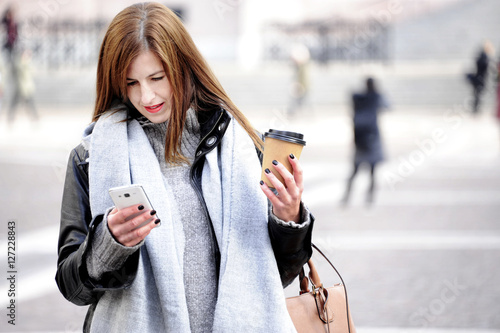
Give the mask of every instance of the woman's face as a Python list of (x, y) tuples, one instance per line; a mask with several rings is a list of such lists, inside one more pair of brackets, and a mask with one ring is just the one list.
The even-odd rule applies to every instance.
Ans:
[(163, 68), (162, 63), (158, 57), (152, 51), (144, 51), (133, 60), (127, 71), (127, 94), (130, 101), (139, 112), (153, 123), (161, 123), (166, 121), (170, 118), (172, 93), (171, 87)]

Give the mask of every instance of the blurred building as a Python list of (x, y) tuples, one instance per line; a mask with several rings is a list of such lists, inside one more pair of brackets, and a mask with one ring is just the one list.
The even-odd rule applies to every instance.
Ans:
[[(11, 1), (0, 0), (0, 10), (4, 10), (8, 5), (13, 4), (20, 24), (20, 41), (26, 47), (34, 49), (35, 57), (43, 63), (51, 67), (56, 67), (61, 63), (86, 65), (95, 61), (95, 55), (102, 39), (105, 28), (116, 14), (125, 7), (140, 1), (134, 0), (111, 0), (107, 1), (89, 0), (33, 0)], [(237, 49), (240, 26), (241, 1), (227, 0), (204, 1), (190, 0), (172, 0), (170, 1), (160, 1), (176, 12), (182, 19), (198, 45), (207, 57), (223, 60), (234, 60), (237, 56)]]
[[(493, 35), (490, 22), (494, 17), (469, 18), (467, 22), (463, 22), (460, 16), (451, 21), (444, 22), (442, 13), (447, 11), (454, 12), (466, 6), (474, 8), (489, 1), (455, 0), (289, 0), (169, 0), (161, 2), (177, 12), (183, 20), (203, 54), (212, 61), (232, 61), (251, 67), (263, 60), (279, 60), (285, 58), (290, 44), (300, 42), (311, 48), (313, 60), (321, 61), (363, 59), (380, 60), (434, 56), (445, 58), (453, 57), (469, 57), (471, 47), (475, 47), (480, 39)], [(24, 45), (34, 50), (35, 60), (50, 67), (57, 67), (63, 64), (84, 66), (95, 62), (95, 56), (101, 40), (103, 31), (109, 22), (119, 11), (138, 0), (32, 0), (12, 1), (0, 0), (0, 10), (4, 10), (9, 4), (14, 4), (21, 26), (21, 38)], [(433, 22), (421, 21), (420, 25), (411, 23), (418, 17), (429, 17)], [(431, 30), (439, 25), (439, 34)]]

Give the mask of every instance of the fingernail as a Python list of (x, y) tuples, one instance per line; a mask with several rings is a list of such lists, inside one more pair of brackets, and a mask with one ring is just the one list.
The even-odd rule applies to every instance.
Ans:
[(270, 172), (270, 171), (267, 167), (265, 170), (266, 175), (267, 174), (271, 173)]
[(294, 153), (292, 153), (289, 155), (291, 159), (294, 159), (296, 157), (292, 154)]
[(275, 160), (273, 160), (272, 163), (274, 165), (278, 165), (278, 162)]
[(264, 181), (262, 179), (260, 182), (260, 185), (264, 185)]
[(156, 224), (158, 224), (162, 221), (160, 219), (156, 219), (154, 222)]
[(156, 211), (155, 210), (151, 210), (150, 215), (152, 216), (156, 214)]
[(143, 210), (144, 208), (143, 204), (142, 206), (141, 204), (139, 207), (138, 205), (138, 210)]

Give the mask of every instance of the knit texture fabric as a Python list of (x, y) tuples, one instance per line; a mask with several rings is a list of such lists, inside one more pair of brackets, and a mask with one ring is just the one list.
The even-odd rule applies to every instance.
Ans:
[(132, 247), (124, 246), (115, 240), (107, 226), (107, 216), (112, 209), (110, 207), (104, 215), (103, 221), (96, 227), (91, 246), (89, 246), (88, 253), (86, 257), (86, 265), (89, 276), (96, 281), (98, 281), (104, 273), (120, 269), (123, 265), (128, 257), (140, 248), (144, 242), (143, 240), (138, 244)]

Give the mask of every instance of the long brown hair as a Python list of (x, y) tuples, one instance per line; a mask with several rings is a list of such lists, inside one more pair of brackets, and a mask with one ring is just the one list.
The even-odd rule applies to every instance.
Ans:
[(230, 99), (198, 50), (189, 34), (176, 14), (162, 4), (156, 3), (139, 3), (126, 8), (119, 13), (111, 22), (105, 35), (100, 51), (97, 70), (96, 99), (93, 121), (97, 120), (103, 113), (110, 109), (113, 102), (118, 99), (124, 102), (128, 101), (127, 94), (126, 75), (128, 68), (132, 62), (140, 53), (148, 50), (156, 54), (163, 64), (165, 72), (172, 88), (172, 110), (168, 125), (165, 147), (165, 158), (168, 163), (176, 164), (186, 160), (180, 152), (180, 140), (186, 116), (187, 110), (192, 106), (196, 111), (201, 112), (223, 107), (234, 116), (251, 137), (257, 148), (262, 149), (262, 140), (246, 118)]

